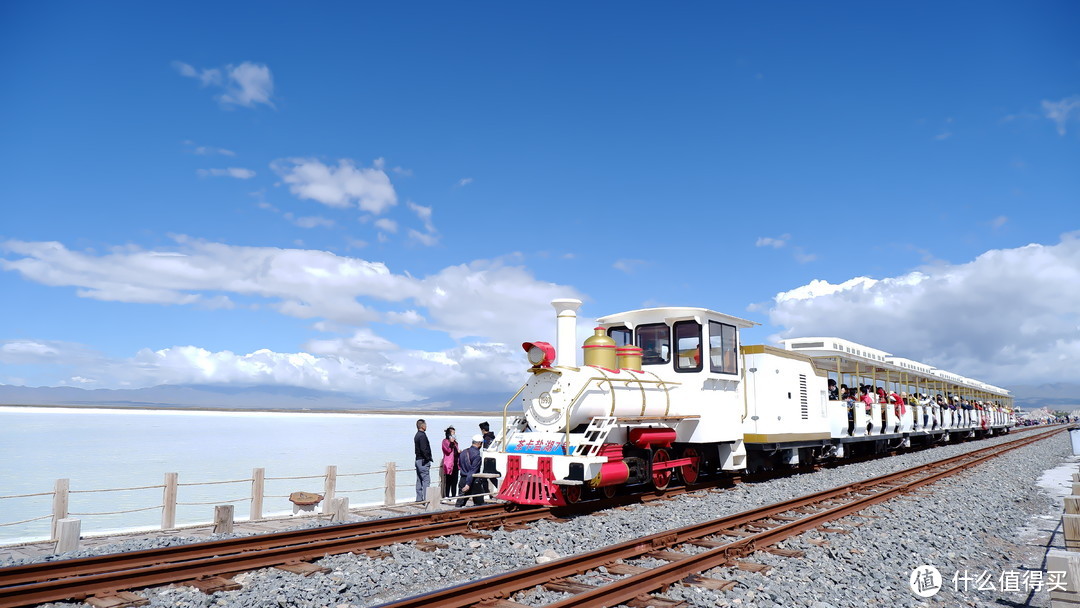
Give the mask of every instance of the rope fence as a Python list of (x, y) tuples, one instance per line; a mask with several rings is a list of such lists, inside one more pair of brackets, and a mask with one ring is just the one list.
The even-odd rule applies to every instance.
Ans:
[[(71, 489), (69, 479), (56, 479), (53, 491), (6, 495), (0, 496), (0, 500), (23, 498), (51, 497), (52, 505), (51, 513), (0, 523), (0, 529), (52, 520), (51, 528), (43, 534), (29, 529), (24, 532), (18, 542), (24, 542), (34, 533), (41, 540), (47, 539), (59, 542), (63, 522), (79, 522), (75, 517), (104, 517), (156, 511), (161, 513), (161, 530), (168, 530), (177, 528), (176, 513), (178, 507), (220, 506), (250, 502), (249, 521), (263, 520), (264, 499), (289, 499), (291, 494), (265, 494), (267, 482), (276, 482), (275, 490), (280, 488), (280, 482), (322, 480), (316, 493), (323, 495), (322, 512), (328, 513), (334, 495), (351, 495), (383, 491), (382, 505), (389, 506), (397, 504), (397, 489), (411, 488), (411, 483), (399, 484), (397, 477), (403, 473), (414, 474), (414, 467), (403, 468), (392, 462), (387, 462), (385, 467), (379, 470), (338, 474), (336, 466), (327, 466), (324, 475), (266, 476), (263, 468), (253, 469), (251, 477), (212, 481), (180, 482), (178, 473), (165, 473), (164, 483), (158, 484), (115, 488)], [(137, 507), (138, 500), (131, 497), (120, 499), (115, 506), (134, 507), (104, 511), (68, 511), (73, 495), (99, 495), (108, 493), (144, 491), (162, 489), (162, 501), (150, 506)], [(199, 486), (214, 486), (251, 483), (251, 495), (236, 498), (196, 501), (180, 501), (178, 495)], [(341, 489), (337, 486), (339, 479), (382, 475), (384, 483), (380, 486)], [(145, 529), (145, 519), (138, 521), (110, 522), (109, 528), (124, 527)], [(80, 496), (77, 506), (99, 506), (102, 501), (88, 500)], [(214, 521), (184, 521), (184, 525), (217, 524), (216, 516)], [(214, 494), (198, 493), (191, 498), (207, 498)], [(275, 505), (271, 513), (282, 513)], [(187, 519), (191, 519), (191, 512), (185, 511)]]

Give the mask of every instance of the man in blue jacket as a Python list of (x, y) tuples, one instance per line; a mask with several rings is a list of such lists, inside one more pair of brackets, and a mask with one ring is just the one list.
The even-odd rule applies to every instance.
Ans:
[(471, 446), (460, 453), (459, 461), (459, 497), (456, 506), (463, 507), (467, 503), (469, 494), (473, 496), (474, 505), (480, 505), (484, 504), (483, 494), (487, 492), (486, 479), (473, 477), (481, 471), (482, 459), (481, 449), (484, 440), (483, 435), (473, 435)]
[(430, 484), (430, 466), (432, 462), (432, 457), (430, 443), (426, 434), (426, 422), (422, 419), (418, 419), (416, 424), (417, 430), (414, 440), (415, 463), (417, 476), (416, 489), (416, 502), (422, 502), (426, 500), (426, 493), (427, 489)]

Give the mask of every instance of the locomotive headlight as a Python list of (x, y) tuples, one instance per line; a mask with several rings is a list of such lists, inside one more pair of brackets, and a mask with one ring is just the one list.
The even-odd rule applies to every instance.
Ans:
[(526, 342), (521, 345), (526, 352), (529, 363), (535, 368), (550, 368), (556, 357), (555, 349), (549, 343), (543, 342)]
[(552, 403), (552, 399), (550, 393), (544, 391), (539, 397), (538, 402), (541, 408), (545, 409), (550, 408)]
[(530, 363), (534, 365), (539, 365), (543, 361), (545, 357), (545, 353), (538, 347), (534, 346), (527, 351), (527, 357)]

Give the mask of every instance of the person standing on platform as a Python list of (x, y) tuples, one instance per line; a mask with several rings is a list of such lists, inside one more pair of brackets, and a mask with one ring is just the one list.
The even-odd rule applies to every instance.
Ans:
[[(487, 449), (491, 445), (495, 438), (495, 434), (490, 431), (489, 423), (486, 421), (479, 424), (479, 427), (482, 433), (483, 445), (483, 449)], [(490, 481), (494, 487), (498, 488), (498, 483), (496, 479), (492, 478)]]
[(417, 432), (414, 438), (415, 465), (417, 474), (416, 493), (416, 502), (425, 502), (427, 489), (430, 484), (430, 466), (432, 462), (432, 457), (430, 443), (426, 433), (427, 426), (425, 420), (421, 419), (416, 421)]
[(443, 498), (457, 495), (458, 470), (458, 443), (456, 439), (456, 432), (454, 426), (449, 426), (445, 431), (446, 436), (442, 442), (442, 463), (441, 470), (443, 477)]
[(474, 476), (480, 472), (482, 461), (481, 449), (483, 445), (483, 436), (478, 434), (473, 436), (471, 446), (460, 453), (459, 462), (459, 481), (460, 487), (459, 498), (455, 505), (459, 508), (465, 506), (470, 495), (475, 506), (484, 504), (483, 494), (487, 491), (485, 480)]

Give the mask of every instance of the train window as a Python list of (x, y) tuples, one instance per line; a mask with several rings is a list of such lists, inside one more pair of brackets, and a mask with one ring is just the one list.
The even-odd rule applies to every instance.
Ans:
[(675, 323), (673, 327), (675, 338), (677, 357), (675, 361), (675, 370), (679, 372), (696, 372), (702, 370), (701, 333), (701, 326), (695, 321), (681, 321)]
[(608, 336), (614, 340), (616, 348), (626, 346), (632, 344), (632, 331), (624, 327), (610, 327), (607, 332)]
[(738, 374), (736, 329), (734, 326), (710, 320), (709, 324), (710, 344), (710, 370), (715, 373)]
[(643, 350), (642, 365), (664, 364), (670, 360), (670, 333), (667, 324), (646, 324), (636, 328), (637, 345)]

